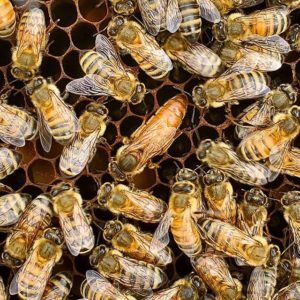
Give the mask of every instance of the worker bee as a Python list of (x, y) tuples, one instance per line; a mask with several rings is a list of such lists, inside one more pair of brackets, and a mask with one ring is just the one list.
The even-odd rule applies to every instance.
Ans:
[(229, 267), (222, 256), (211, 253), (205, 253), (193, 258), (192, 258), (191, 262), (193, 267), (197, 273), (201, 278), (209, 287), (213, 291), (216, 296), (216, 299), (231, 300), (237, 300), (241, 299), (242, 295), (242, 286), (241, 282), (237, 279), (232, 277), (229, 271)]
[(129, 177), (141, 173), (147, 165), (152, 166), (149, 162), (153, 157), (165, 153), (172, 143), (176, 135), (178, 129), (185, 115), (187, 108), (187, 98), (181, 94), (175, 96), (169, 100), (161, 107), (157, 111), (146, 123), (141, 125), (131, 136), (131, 137), (124, 140), (125, 145), (119, 148), (116, 155), (116, 158), (111, 160), (109, 164), (109, 171), (116, 180), (122, 181)]
[(265, 224), (267, 221), (268, 213), (267, 209), (269, 205), (269, 200), (262, 190), (258, 188), (253, 188), (245, 193), (243, 202), (238, 205), (238, 210), (237, 227), (245, 232), (251, 236), (263, 236), (263, 231)]
[(102, 185), (98, 191), (97, 197), (100, 208), (105, 208), (117, 215), (123, 215), (126, 217), (141, 221), (148, 223), (157, 223), (162, 219), (163, 215), (167, 209), (167, 204), (160, 199), (144, 191), (134, 189), (124, 185), (120, 184), (115, 185), (111, 183), (107, 182)]
[(204, 190), (204, 194), (209, 210), (204, 213), (210, 217), (215, 218), (228, 222), (235, 225), (236, 217), (236, 211), (237, 209), (236, 202), (233, 195), (233, 189), (231, 184), (228, 180), (225, 174), (221, 171), (216, 169), (212, 169), (207, 172), (207, 174), (203, 176), (203, 180), (205, 185)]
[(176, 176), (176, 180), (171, 189), (171, 195), (169, 199), (169, 207), (154, 234), (150, 247), (150, 251), (158, 254), (169, 242), (169, 228), (170, 228), (175, 241), (180, 249), (188, 256), (191, 257), (195, 256), (201, 252), (202, 246), (199, 229), (197, 223), (195, 213), (202, 210), (201, 192), (202, 190), (198, 178), (198, 174), (194, 171), (186, 168), (180, 170)]
[(154, 293), (148, 300), (172, 300), (170, 299), (183, 300), (187, 299), (194, 300), (203, 300), (206, 294), (207, 290), (204, 283), (198, 275), (193, 273), (183, 278), (176, 281), (168, 288), (158, 292)]
[(38, 8), (33, 8), (28, 11), (24, 12), (19, 23), (17, 34), (17, 45), (13, 48), (12, 57), (12, 67), (11, 72), (14, 77), (21, 80), (25, 81), (29, 81), (34, 77), (42, 62), (42, 56), (45, 49), (47, 43), (45, 18), (44, 14), (42, 10)]
[(138, 228), (133, 225), (126, 223), (125, 224), (120, 221), (112, 221), (114, 220), (106, 222), (103, 234), (104, 239), (112, 244), (113, 248), (123, 253), (129, 257), (159, 266), (165, 266), (172, 262), (172, 253), (171, 249), (167, 247), (158, 253), (152, 253), (150, 250), (150, 244), (153, 236), (151, 234), (142, 232)]
[(278, 291), (272, 299), (273, 300), (295, 300), (300, 299), (300, 281), (296, 281), (296, 282), (290, 284)]
[(73, 256), (77, 256), (80, 254), (89, 252), (94, 246), (95, 238), (89, 221), (86, 215), (83, 210), (82, 205), (82, 199), (78, 189), (74, 187), (67, 183), (62, 182), (52, 188), (51, 193), (53, 201), (53, 207), (54, 211), (57, 215), (61, 226), (66, 244), (70, 252)]
[(58, 273), (51, 277), (46, 286), (42, 297), (41, 299), (44, 300), (66, 300), (71, 290), (73, 282), (72, 283), (73, 279), (72, 273), (65, 271)]
[(96, 151), (96, 145), (100, 140), (104, 133), (106, 129), (106, 123), (108, 112), (107, 108), (103, 105), (95, 103), (87, 104), (86, 111), (80, 116), (79, 120), (80, 130), (69, 145), (65, 146), (60, 157), (59, 166), (60, 169), (63, 174), (70, 177), (73, 177), (81, 173), (90, 160), (91, 161)]
[(181, 33), (175, 33), (168, 37), (163, 47), (169, 57), (174, 61), (179, 63), (185, 69), (189, 72), (193, 74), (200, 75), (206, 77), (213, 77), (221, 73), (223, 69), (221, 60), (218, 55), (208, 48), (200, 43), (196, 43), (192, 44), (185, 39)]
[(8, 0), (1, 0), (0, 3), (0, 9), (1, 13), (0, 20), (0, 38), (5, 38), (10, 36), (14, 33), (16, 24), (16, 16), (12, 3)]
[(252, 271), (247, 290), (247, 299), (249, 300), (272, 299), (274, 294), (276, 285), (277, 277), (277, 268), (280, 258), (281, 253), (279, 247), (275, 245), (272, 245), (268, 259), (265, 266), (262, 267), (260, 266), (257, 267)]
[(1, 196), (0, 197), (0, 225), (1, 227), (6, 226), (8, 226), (16, 223), (23, 212), (25, 210), (26, 206), (31, 199), (31, 197), (29, 194), (21, 193), (10, 193), (12, 194), (8, 194)]
[(111, 5), (112, 5), (115, 12), (115, 13), (123, 15), (129, 15), (133, 14), (137, 6), (136, 0), (110, 0)]
[(79, 130), (79, 122), (71, 106), (66, 105), (61, 97), (58, 89), (52, 82), (41, 77), (35, 77), (27, 86), (27, 93), (29, 94), (37, 112), (39, 125), (39, 133), (41, 145), (46, 152), (49, 152), (52, 144), (52, 137), (59, 143), (63, 145), (69, 144), (73, 139), (75, 135)]
[(143, 100), (146, 90), (145, 85), (139, 82), (133, 73), (126, 71), (122, 64), (119, 57), (110, 41), (103, 34), (98, 34), (96, 40), (96, 51), (87, 51), (82, 54), (80, 61), (81, 66), (86, 75), (82, 78), (74, 80), (67, 84), (66, 89), (70, 92), (75, 94), (91, 96), (99, 96), (104, 95), (113, 97), (117, 100), (134, 104), (138, 104)]
[(15, 151), (4, 147), (0, 147), (0, 179), (2, 179), (11, 174), (16, 170), (19, 168), (21, 162), (22, 156), (22, 155)]
[(51, 198), (45, 194), (41, 194), (32, 201), (30, 203), (20, 217), (17, 223), (14, 227), (11, 234), (7, 237), (2, 255), (2, 259), (4, 263), (11, 267), (19, 267), (23, 262), (26, 258), (30, 250), (33, 243), (39, 236), (42, 231), (48, 227), (51, 221), (53, 213), (52, 208)]
[(0, 275), (0, 299), (3, 300), (7, 300), (6, 292), (4, 283), (2, 278)]
[(253, 185), (263, 185), (267, 183), (271, 175), (270, 170), (266, 167), (256, 162), (246, 162), (240, 159), (230, 145), (223, 142), (215, 142), (209, 139), (206, 139), (201, 142), (196, 152), (197, 158), (208, 165), (210, 168), (214, 168), (219, 170), (223, 172), (228, 176), (242, 183)]
[(0, 97), (0, 139), (7, 144), (11, 144), (17, 147), (23, 147), (25, 144), (25, 140), (32, 140), (35, 136), (37, 132), (37, 123), (34, 117), (29, 114), (26, 110), (13, 106), (7, 104), (7, 99), (5, 94)]
[(298, 24), (293, 24), (289, 29), (286, 36), (286, 39), (289, 43), (293, 51), (294, 50), (300, 52), (300, 25)]
[(114, 39), (118, 47), (125, 52), (130, 54), (144, 72), (155, 80), (163, 80), (168, 74), (173, 67), (171, 60), (167, 55), (160, 47), (153, 36), (147, 34), (140, 24), (134, 21), (130, 21), (121, 16), (116, 16), (109, 23), (107, 31), (109, 36)]
[(53, 268), (60, 259), (62, 255), (62, 250), (63, 238), (60, 232), (57, 228), (49, 228), (44, 230), (42, 237), (36, 240), (30, 253), (25, 262), (15, 275), (10, 285), (9, 291), (11, 296), (18, 294), (21, 299), (39, 299), (42, 297), (44, 290)]
[(242, 126), (236, 126), (236, 133), (239, 138), (242, 139), (251, 133), (257, 130), (257, 127), (262, 127), (269, 126), (272, 122), (272, 117), (276, 112), (281, 111), (287, 111), (297, 99), (297, 91), (289, 84), (282, 84), (275, 89), (271, 91), (261, 100), (254, 103), (245, 109), (238, 117), (239, 123)]
[(90, 257), (90, 264), (97, 268), (98, 272), (105, 277), (121, 284), (125, 287), (133, 291), (137, 291), (147, 295), (152, 292), (152, 290), (158, 289), (164, 285), (168, 280), (167, 276), (160, 268), (142, 261), (124, 257), (121, 252), (107, 248), (105, 245), (98, 245), (93, 251)]
[(268, 259), (270, 246), (265, 238), (260, 236), (254, 236), (252, 237), (231, 224), (215, 219), (203, 218), (198, 222), (200, 231), (201, 237), (205, 242), (216, 250), (222, 252), (231, 257), (237, 258), (251, 266), (258, 266), (265, 265)]

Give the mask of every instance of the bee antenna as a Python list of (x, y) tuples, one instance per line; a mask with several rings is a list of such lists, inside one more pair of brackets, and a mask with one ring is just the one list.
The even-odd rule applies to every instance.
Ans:
[(268, 197), (268, 199), (273, 200), (280, 203), (281, 205), (281, 201), (279, 199), (271, 197)]
[(131, 16), (144, 28), (144, 24), (140, 21), (142, 20), (140, 20), (134, 15)]
[(197, 172), (199, 169), (201, 174), (202, 172), (202, 177), (204, 173), (205, 176), (207, 173), (203, 168), (203, 166), (201, 165), (197, 165), (197, 167), (193, 170)]
[(98, 8), (104, 4), (105, 4), (105, 1), (99, 1), (99, 3), (95, 5), (95, 8)]
[(176, 166), (176, 170), (177, 172), (181, 169), (177, 162), (177, 161), (174, 160), (174, 165)]
[(173, 86), (174, 89), (178, 90), (183, 93), (191, 97), (192, 97), (192, 95), (186, 91), (176, 86)]
[(294, 241), (288, 246), (287, 247), (281, 254), (281, 258), (286, 251), (287, 253), (287, 250), (291, 248), (295, 243)]
[(198, 143), (200, 143), (201, 139), (201, 137), (200, 137), (198, 129), (196, 129), (195, 132), (196, 138), (197, 136)]

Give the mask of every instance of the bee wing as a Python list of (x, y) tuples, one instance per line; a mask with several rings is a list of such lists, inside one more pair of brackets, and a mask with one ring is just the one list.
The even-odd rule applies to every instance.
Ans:
[(165, 300), (176, 299), (176, 297), (175, 297), (179, 291), (180, 290), (180, 286), (176, 286), (158, 292), (152, 295), (151, 297), (145, 299), (148, 300)]
[(169, 229), (171, 222), (172, 216), (169, 210), (168, 210), (163, 217), (154, 233), (150, 246), (150, 251), (156, 255), (169, 244), (170, 239), (169, 234)]
[(217, 23), (221, 21), (221, 17), (219, 12), (216, 6), (209, 0), (197, 0), (197, 2), (200, 8), (200, 13), (201, 17), (212, 23)]
[(51, 135), (49, 127), (44, 118), (44, 117), (41, 112), (40, 109), (36, 108), (38, 118), (39, 134), (41, 144), (45, 152), (49, 152), (51, 148), (52, 144), (52, 135)]
[(252, 272), (250, 278), (247, 290), (247, 300), (255, 300), (260, 299), (264, 297), (266, 293), (266, 287), (265, 285), (266, 281), (264, 269), (261, 267), (255, 267)]
[(166, 28), (169, 32), (173, 33), (177, 31), (182, 21), (182, 15), (179, 9), (178, 2), (178, 0), (169, 0), (167, 5), (166, 18)]
[(0, 202), (0, 226), (6, 226), (11, 225), (17, 222), (18, 220), (18, 218), (14, 217), (12, 218), (10, 213), (8, 212), (12, 211), (18, 201), (16, 196), (9, 199), (9, 202), (7, 199), (3, 199), (3, 196)]

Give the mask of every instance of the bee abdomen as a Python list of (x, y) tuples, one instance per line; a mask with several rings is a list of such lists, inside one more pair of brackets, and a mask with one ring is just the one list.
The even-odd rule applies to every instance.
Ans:
[(0, 148), (0, 179), (2, 179), (14, 172), (19, 166), (19, 165), (21, 161), (21, 155), (18, 153), (7, 148), (2, 148), (4, 147)]
[(96, 74), (106, 78), (108, 77), (106, 73), (104, 71), (104, 65), (98, 53), (94, 51), (88, 51), (84, 53), (80, 59), (80, 64), (85, 74)]
[(15, 29), (16, 23), (16, 19), (15, 12), (12, 5), (9, 0), (1, 0), (0, 3), (0, 37), (4, 38), (9, 36), (12, 35)]

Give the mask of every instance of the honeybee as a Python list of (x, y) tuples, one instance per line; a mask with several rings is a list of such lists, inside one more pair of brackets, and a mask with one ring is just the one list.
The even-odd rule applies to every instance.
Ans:
[(267, 0), (268, 6), (280, 5), (284, 5), (286, 6), (292, 11), (299, 8), (300, 2), (299, 0), (269, 0), (268, 2)]
[(4, 283), (2, 278), (0, 275), (0, 299), (3, 300), (7, 300), (6, 292)]
[(289, 280), (290, 283), (292, 283), (300, 280), (300, 258), (296, 256), (294, 256), (291, 263), (291, 272)]
[(0, 179), (2, 179), (11, 174), (16, 170), (18, 169), (21, 162), (22, 156), (22, 155), (15, 151), (4, 147), (0, 147)]
[(243, 202), (238, 205), (238, 210), (237, 227), (245, 232), (251, 236), (260, 235), (258, 236), (263, 236), (263, 232), (264, 226), (267, 221), (268, 213), (267, 209), (269, 205), (269, 200), (262, 190), (257, 188), (253, 188), (245, 193)]
[(193, 74), (200, 75), (206, 77), (213, 77), (221, 73), (223, 69), (222, 62), (218, 55), (216, 54), (210, 49), (200, 43), (196, 43), (192, 44), (185, 39), (181, 33), (175, 33), (168, 37), (163, 47), (169, 57), (174, 61), (179, 63), (185, 69), (189, 72)]
[(145, 85), (139, 82), (134, 74), (124, 69), (119, 57), (110, 41), (103, 34), (98, 34), (96, 38), (96, 51), (87, 51), (83, 53), (80, 60), (80, 64), (83, 70), (87, 74), (82, 78), (76, 79), (67, 84), (66, 89), (70, 92), (75, 94), (91, 96), (109, 95), (120, 101), (135, 104), (142, 102), (146, 91)]
[(137, 6), (136, 0), (110, 0), (111, 5), (112, 5), (114, 10), (117, 14), (126, 15), (126, 16), (129, 15), (133, 14)]
[(81, 173), (85, 167), (92, 159), (96, 151), (96, 145), (100, 140), (104, 133), (106, 129), (106, 124), (108, 112), (107, 108), (103, 105), (95, 103), (87, 104), (86, 111), (80, 116), (79, 120), (80, 130), (69, 145), (65, 146), (60, 157), (59, 166), (60, 169), (63, 174), (70, 177), (73, 177)]
[(63, 145), (69, 144), (73, 139), (75, 135), (79, 130), (79, 122), (72, 108), (66, 104), (61, 97), (58, 89), (52, 82), (41, 77), (35, 77), (27, 86), (27, 92), (30, 96), (33, 103), (36, 109), (38, 117), (40, 142), (43, 148), (46, 152), (49, 152), (52, 144), (52, 137), (59, 143)]
[(153, 236), (151, 234), (142, 232), (138, 228), (133, 225), (126, 223), (125, 224), (120, 221), (116, 221), (112, 220), (107, 222), (104, 229), (103, 234), (104, 239), (112, 244), (113, 248), (123, 253), (127, 256), (135, 259), (144, 261), (151, 264), (163, 267), (172, 262), (172, 253), (171, 248), (167, 247), (158, 253), (152, 253), (150, 250), (150, 244)]
[(131, 137), (124, 140), (125, 145), (119, 148), (116, 155), (116, 158), (111, 160), (109, 164), (109, 171), (116, 180), (122, 181), (126, 179), (126, 177), (131, 177), (142, 172), (147, 165), (152, 166), (154, 165), (148, 162), (155, 156), (164, 154), (172, 143), (176, 135), (178, 129), (185, 115), (187, 108), (187, 98), (181, 94), (175, 96), (169, 100), (161, 107), (157, 111), (146, 123), (141, 125), (131, 136)]
[(231, 0), (227, 1), (223, 0), (212, 0), (213, 4), (214, 3), (221, 15), (225, 15), (229, 13), (231, 11), (237, 9), (241, 9), (250, 7), (255, 6), (263, 2), (263, 0), (247, 0), (237, 1)]
[(258, 127), (269, 126), (272, 122), (272, 117), (275, 112), (288, 110), (297, 99), (297, 91), (289, 84), (282, 84), (275, 89), (271, 91), (261, 100), (254, 103), (245, 109), (238, 117), (239, 122), (242, 126), (236, 126), (235, 130), (238, 137), (241, 139), (245, 137), (254, 131), (256, 131)]
[(277, 277), (277, 268), (280, 258), (281, 253), (279, 247), (275, 245), (271, 245), (269, 257), (266, 263), (266, 266), (262, 267), (261, 266), (257, 267), (252, 271), (247, 290), (247, 300), (257, 300), (272, 299), (274, 294), (276, 285)]
[(295, 300), (300, 299), (300, 281), (296, 281), (296, 282), (290, 284), (278, 291), (272, 299), (273, 300)]
[(93, 251), (90, 257), (90, 264), (97, 268), (98, 272), (105, 277), (121, 284), (125, 287), (131, 290), (147, 294), (153, 290), (160, 288), (166, 283), (168, 279), (166, 274), (159, 268), (151, 264), (129, 258), (124, 257), (121, 252), (107, 248), (105, 245), (98, 245)]
[(200, 231), (201, 237), (205, 242), (216, 250), (224, 253), (231, 257), (237, 258), (251, 266), (258, 266), (265, 265), (268, 259), (270, 246), (265, 238), (257, 235), (252, 237), (231, 224), (215, 219), (203, 218), (198, 222)]
[(237, 300), (242, 298), (242, 286), (241, 282), (237, 279), (232, 277), (229, 271), (229, 267), (222, 256), (211, 253), (205, 253), (196, 257), (191, 260), (192, 266), (202, 279), (210, 288), (214, 293), (216, 295), (216, 299), (229, 300)]
[(2, 255), (3, 262), (11, 267), (19, 267), (23, 262), (26, 258), (32, 245), (41, 232), (48, 227), (51, 221), (53, 213), (52, 208), (51, 198), (45, 194), (41, 194), (32, 201), (30, 203), (20, 217), (17, 223), (14, 227), (12, 233), (7, 237)]
[(44, 14), (42, 10), (38, 8), (33, 8), (28, 11), (24, 12), (19, 23), (17, 34), (17, 45), (13, 48), (12, 57), (12, 67), (11, 72), (14, 77), (21, 80), (25, 81), (29, 81), (34, 77), (42, 62), (42, 56), (45, 49), (47, 43), (45, 18)]
[(0, 3), (0, 9), (1, 13), (0, 18), (0, 38), (5, 38), (10, 36), (14, 33), (16, 24), (16, 16), (12, 3), (8, 0), (1, 0)]
[(241, 64), (238, 62), (220, 76), (217, 78), (209, 79), (203, 84), (196, 85), (193, 90), (192, 94), (195, 105), (201, 108), (206, 107), (212, 107), (216, 108), (221, 107), (228, 103), (231, 104), (237, 104), (241, 100), (257, 98), (263, 96), (270, 91), (268, 84), (268, 80), (265, 74), (247, 67)]
[(206, 294), (207, 290), (204, 283), (198, 275), (193, 273), (183, 278), (176, 281), (168, 288), (161, 291), (157, 292), (150, 297), (149, 296), (149, 300), (170, 300), (174, 299), (179, 300), (183, 300), (187, 299), (194, 300), (203, 300)]
[(213, 169), (208, 171), (206, 175), (203, 176), (203, 180), (205, 185), (204, 190), (204, 194), (209, 210), (204, 213), (208, 216), (222, 220), (235, 225), (236, 217), (236, 211), (237, 209), (236, 202), (233, 195), (233, 189), (231, 184), (228, 180), (225, 174), (221, 170)]
[(82, 295), (85, 299), (89, 299), (100, 300), (105, 299), (126, 300), (135, 300), (135, 298), (131, 296), (121, 293), (114, 285), (110, 283), (107, 279), (97, 272), (89, 269), (86, 273), (86, 279), (82, 282), (80, 290)]
[(62, 250), (63, 238), (60, 232), (57, 228), (49, 228), (44, 231), (42, 237), (35, 241), (32, 250), (23, 265), (14, 276), (9, 289), (10, 295), (14, 295), (18, 294), (21, 299), (39, 299), (42, 297), (44, 290), (53, 268), (60, 259), (62, 255)]
[(125, 52), (129, 53), (132, 57), (139, 65), (144, 72), (155, 80), (163, 80), (168, 74), (173, 67), (171, 60), (164, 51), (160, 47), (153, 36), (147, 34), (140, 24), (134, 21), (130, 21), (121, 16), (117, 16), (112, 19), (108, 25), (107, 34), (114, 39), (118, 47)]
[(188, 256), (191, 257), (195, 256), (201, 252), (202, 246), (199, 229), (197, 223), (195, 213), (202, 210), (201, 192), (202, 190), (199, 182), (198, 175), (195, 171), (186, 168), (180, 170), (176, 176), (176, 180), (171, 189), (171, 195), (169, 199), (169, 207), (154, 234), (150, 247), (150, 251), (158, 254), (169, 242), (169, 228), (170, 228), (175, 241), (180, 249)]
[(298, 24), (293, 24), (289, 29), (286, 36), (286, 39), (289, 43), (293, 51), (294, 50), (300, 52), (300, 25)]
[(72, 273), (65, 271), (63, 271), (58, 273), (51, 277), (46, 286), (42, 297), (41, 299), (44, 300), (66, 300), (71, 290), (73, 283), (73, 278)]
[(53, 207), (54, 211), (57, 215), (61, 226), (66, 244), (70, 252), (73, 256), (77, 256), (80, 254), (87, 253), (94, 247), (95, 239), (90, 223), (86, 215), (83, 210), (82, 205), (82, 201), (83, 201), (78, 189), (65, 182), (63, 182), (51, 188), (51, 193), (53, 201)]
[(256, 162), (246, 162), (240, 159), (230, 145), (223, 142), (215, 142), (209, 139), (206, 139), (201, 142), (196, 152), (197, 158), (208, 165), (211, 168), (215, 168), (223, 172), (228, 176), (242, 183), (253, 185), (263, 185), (267, 183), (271, 175), (270, 170), (266, 167)]
[(144, 191), (133, 189), (127, 186), (120, 184), (115, 185), (111, 183), (107, 182), (102, 185), (98, 191), (97, 197), (100, 208), (105, 208), (117, 215), (123, 215), (126, 217), (141, 221), (148, 223), (155, 223), (159, 222), (162, 218), (167, 209), (167, 204), (160, 199)]
[(8, 194), (1, 196), (0, 197), (0, 226), (8, 226), (16, 223), (23, 212), (25, 210), (26, 206), (31, 199), (31, 197), (29, 194), (21, 193), (10, 193), (12, 194)]

